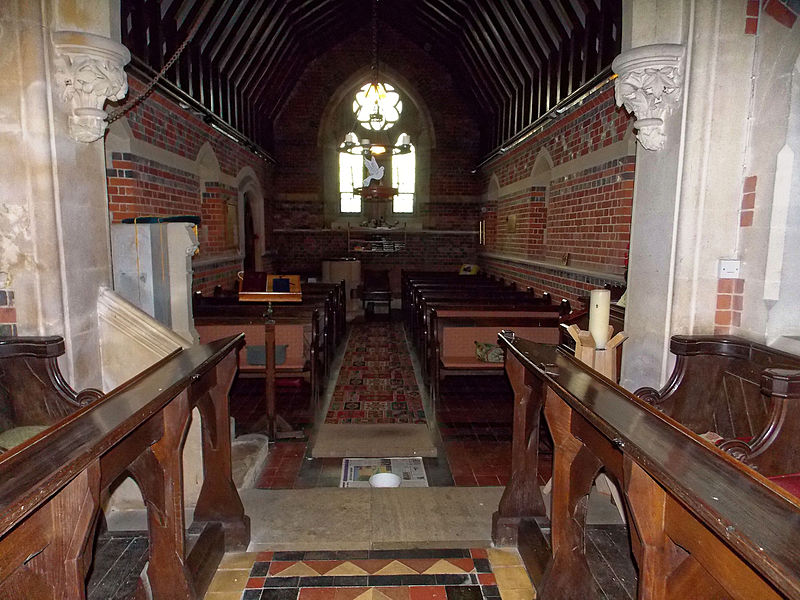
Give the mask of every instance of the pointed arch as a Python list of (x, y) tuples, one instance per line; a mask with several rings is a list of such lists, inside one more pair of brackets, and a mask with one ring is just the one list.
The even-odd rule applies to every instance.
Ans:
[[(346, 133), (351, 131), (354, 122), (351, 109), (351, 101), (356, 90), (371, 77), (370, 66), (363, 66), (341, 83), (331, 96), (322, 113), (317, 142), (323, 158), (323, 195), (325, 207), (325, 221), (327, 225), (340, 226), (345, 223), (358, 224), (363, 218), (361, 213), (347, 215), (340, 212), (339, 155), (338, 149)], [(397, 127), (410, 134), (416, 152), (415, 199), (413, 213), (393, 213), (393, 218), (408, 222), (417, 222), (422, 225), (425, 212), (419, 204), (429, 199), (430, 183), (430, 154), (436, 144), (433, 120), (428, 107), (411, 82), (393, 69), (382, 65), (381, 78), (395, 87), (403, 96), (404, 110)], [(395, 138), (394, 128), (389, 131), (390, 138)]]
[[(249, 166), (244, 166), (236, 176), (239, 199), (239, 230), (243, 233), (241, 241), (245, 262), (252, 261), (252, 267), (258, 271), (263, 270), (263, 255), (266, 249), (267, 235), (265, 213), (265, 199), (260, 180), (253, 169)], [(249, 267), (245, 263), (245, 268)]]
[(530, 180), (531, 185), (545, 186), (549, 185), (551, 172), (554, 164), (551, 156), (546, 148), (542, 148), (537, 155), (533, 165), (531, 169)]
[(219, 161), (210, 143), (206, 141), (201, 147), (195, 160), (198, 166), (198, 173), (202, 181), (220, 181), (222, 173)]

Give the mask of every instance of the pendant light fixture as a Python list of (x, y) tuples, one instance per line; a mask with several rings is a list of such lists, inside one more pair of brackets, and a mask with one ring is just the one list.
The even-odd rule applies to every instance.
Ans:
[(340, 147), (340, 151), (367, 156), (380, 155), (385, 153), (398, 154), (409, 153), (411, 146), (410, 136), (402, 134), (396, 144), (392, 144), (386, 132), (394, 126), (402, 113), (403, 105), (399, 94), (392, 85), (381, 81), (379, 73), (379, 62), (377, 20), (378, 0), (373, 0), (372, 11), (372, 53), (371, 80), (363, 85), (356, 93), (353, 101), (352, 108), (355, 119), (354, 130), (360, 127), (367, 131), (361, 139), (354, 131), (349, 132)]

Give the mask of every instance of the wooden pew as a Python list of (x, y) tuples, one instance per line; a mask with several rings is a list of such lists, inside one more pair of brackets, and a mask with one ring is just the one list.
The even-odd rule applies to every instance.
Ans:
[[(320, 387), (324, 384), (325, 360), (321, 354), (326, 351), (319, 332), (325, 327), (324, 313), (314, 308), (310, 315), (297, 316), (297, 310), (288, 311), (290, 316), (285, 315), (282, 307), (277, 308), (278, 313), (269, 319), (262, 315), (256, 316), (241, 315), (231, 311), (227, 314), (207, 315), (195, 318), (195, 326), (202, 342), (228, 335), (244, 334), (246, 342), (245, 350), (239, 353), (238, 366), (240, 374), (264, 377), (266, 411), (264, 422), (257, 424), (256, 428), (264, 428), (271, 439), (301, 436), (289, 423), (278, 414), (276, 408), (276, 377), (304, 376), (308, 378), (311, 389), (311, 407), (315, 408), (321, 397)], [(310, 325), (310, 339), (306, 342), (306, 328)]]
[(452, 316), (439, 317), (437, 309), (433, 311), (431, 322), (433, 335), (430, 357), (430, 394), (433, 401), (438, 401), (440, 381), (449, 375), (487, 375), (503, 373), (504, 363), (492, 363), (479, 360), (476, 356), (476, 342), (487, 343), (496, 343), (498, 332), (504, 329), (511, 329), (528, 338), (539, 342), (553, 344), (558, 343), (559, 329), (559, 318), (554, 314), (546, 315), (526, 313), (514, 313), (498, 314), (499, 311), (491, 310), (484, 313), (473, 309), (469, 312), (469, 316), (457, 313)]
[[(0, 455), (0, 599), (85, 599), (85, 580), (92, 561), (94, 533), (99, 519), (101, 502), (116, 481), (129, 474), (138, 485), (148, 512), (149, 559), (145, 583), (140, 580), (136, 598), (145, 598), (147, 588), (156, 599), (202, 599), (224, 551), (245, 550), (250, 540), (250, 525), (232, 478), (228, 394), (236, 369), (236, 352), (243, 344), (242, 335), (176, 352), (110, 393), (79, 408), (30, 440)], [(201, 532), (192, 546), (187, 545), (182, 482), (182, 452), (194, 407), (200, 410), (204, 480), (194, 513), (193, 531)], [(53, 338), (44, 339), (41, 343), (25, 340), (36, 356), (46, 355)], [(53, 387), (53, 381), (45, 378), (32, 384)], [(20, 376), (4, 369), (3, 378)], [(11, 356), (5, 355), (0, 361), (4, 365)]]
[[(718, 447), (769, 478), (800, 473), (800, 358), (736, 336), (672, 336), (670, 346), (671, 351), (677, 358), (670, 379), (660, 391), (646, 386), (633, 393), (698, 434), (713, 432), (721, 437)], [(792, 483), (796, 480), (783, 478), (778, 481)]]
[(569, 311), (569, 302), (563, 299), (560, 305), (551, 305), (549, 295), (542, 297), (526, 297), (520, 300), (515, 297), (510, 299), (495, 299), (489, 300), (464, 298), (458, 299), (438, 299), (434, 297), (423, 297), (419, 308), (420, 322), (417, 326), (419, 330), (415, 339), (415, 348), (419, 350), (429, 344), (432, 337), (431, 316), (435, 309), (440, 317), (471, 316), (471, 312), (480, 312), (482, 316), (491, 316), (493, 312), (498, 316), (504, 316), (510, 314), (525, 313), (529, 316), (553, 316), (560, 317)]
[(540, 304), (545, 302), (540, 299), (536, 299), (534, 295), (508, 289), (482, 286), (476, 287), (462, 285), (430, 287), (432, 286), (414, 286), (412, 293), (408, 327), (413, 339), (421, 341), (421, 332), (424, 328), (425, 306), (435, 302), (460, 301), (464, 303), (532, 304)]
[[(699, 438), (695, 433), (601, 376), (558, 348), (534, 343), (501, 335), (500, 343), (506, 350), (506, 366), (515, 394), (512, 475), (494, 518), (493, 533), (496, 544), (516, 542), (537, 588), (537, 599), (595, 598), (601, 595), (585, 556), (586, 498), (596, 475), (601, 471), (618, 483), (624, 502), (634, 556), (638, 566), (638, 597), (652, 599), (692, 598), (697, 600), (716, 598), (753, 599), (800, 598), (800, 548), (796, 542), (800, 524), (799, 501), (753, 470)], [(545, 517), (536, 477), (538, 422), (542, 407), (555, 444), (551, 520), (552, 550), (545, 544), (534, 517)]]
[(26, 337), (0, 338), (0, 364), (2, 368), (0, 380), (0, 453), (18, 445), (103, 395), (100, 390), (89, 388), (78, 393), (69, 386), (60, 371), (57, 358), (65, 353), (64, 341), (60, 336), (45, 337)]

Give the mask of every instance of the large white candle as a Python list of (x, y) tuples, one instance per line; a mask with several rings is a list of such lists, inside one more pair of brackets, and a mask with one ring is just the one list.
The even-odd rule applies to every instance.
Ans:
[(610, 300), (610, 290), (604, 289), (596, 289), (591, 291), (590, 296), (589, 325), (589, 330), (594, 340), (596, 349), (605, 349), (609, 336), (608, 332), (609, 326)]

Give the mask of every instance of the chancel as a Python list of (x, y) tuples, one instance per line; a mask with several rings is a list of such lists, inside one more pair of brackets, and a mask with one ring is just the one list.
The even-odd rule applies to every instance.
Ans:
[(6, 0), (0, 4), (0, 145), (5, 163), (0, 178), (0, 598), (279, 600), (508, 600), (594, 598), (800, 598), (800, 410), (800, 2), (789, 0)]

